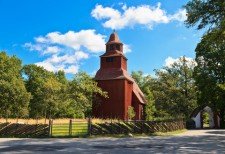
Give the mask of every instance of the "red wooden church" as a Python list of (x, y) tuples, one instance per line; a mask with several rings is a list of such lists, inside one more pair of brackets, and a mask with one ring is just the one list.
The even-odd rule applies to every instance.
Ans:
[(127, 59), (123, 53), (123, 45), (120, 41), (118, 36), (115, 32), (110, 35), (109, 41), (106, 44), (106, 52), (100, 56), (100, 68), (97, 72), (95, 78), (98, 83), (98, 85), (103, 90), (108, 92), (108, 98), (100, 98), (96, 99), (93, 103), (93, 116), (99, 118), (113, 118), (127, 120), (128, 118), (128, 107), (131, 106), (134, 108), (135, 114), (135, 120), (139, 120), (144, 119), (144, 109), (146, 102), (145, 98), (142, 92), (138, 86), (135, 82), (133, 78), (130, 77), (127, 71)]

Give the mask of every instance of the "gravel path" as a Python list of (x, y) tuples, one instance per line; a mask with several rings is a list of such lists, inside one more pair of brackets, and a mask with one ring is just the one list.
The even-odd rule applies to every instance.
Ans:
[(106, 138), (84, 139), (73, 139), (69, 138), (65, 139), (27, 139), (12, 139), (0, 138), (0, 153), (69, 153), (69, 152), (78, 154), (83, 153), (113, 154), (140, 153), (190, 153), (216, 153), (220, 154), (225, 153), (225, 130), (191, 130), (184, 133), (173, 136), (165, 137), (156, 136), (152, 137), (126, 138)]

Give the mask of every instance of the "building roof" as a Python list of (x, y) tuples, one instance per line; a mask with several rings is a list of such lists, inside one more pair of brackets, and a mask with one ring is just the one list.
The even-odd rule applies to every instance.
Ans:
[(140, 103), (145, 104), (146, 104), (147, 101), (143, 93), (139, 87), (136, 83), (135, 81), (133, 84), (133, 92), (136, 96), (140, 102)]
[(108, 40), (107, 44), (116, 43), (121, 43), (118, 35), (116, 32), (113, 32), (110, 36), (109, 40)]
[(95, 78), (95, 80), (106, 80), (121, 79), (126, 79), (132, 82), (134, 82), (134, 81), (129, 75), (126, 70), (118, 68), (109, 68), (105, 69), (101, 69), (97, 71)]
[(140, 103), (145, 104), (147, 103), (145, 102), (147, 102), (143, 93), (132, 77), (130, 77), (127, 71), (123, 69), (115, 68), (112, 68), (108, 69), (101, 69), (96, 73), (95, 80), (109, 80), (124, 79), (128, 80), (133, 83), (133, 92), (136, 96), (138, 99)]
[(125, 58), (127, 61), (127, 59), (123, 53), (117, 50), (113, 50), (115, 51), (106, 52), (102, 55), (99, 57), (112, 57), (113, 55), (113, 57), (117, 56), (121, 56)]

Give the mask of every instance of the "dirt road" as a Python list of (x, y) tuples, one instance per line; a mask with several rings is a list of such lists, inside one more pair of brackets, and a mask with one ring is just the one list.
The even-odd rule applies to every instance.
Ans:
[(160, 136), (156, 136), (133, 138), (104, 138), (86, 139), (88, 138), (80, 139), (73, 139), (69, 138), (65, 139), (57, 139), (53, 138), (49, 139), (8, 139), (0, 138), (0, 153), (69, 153), (69, 152), (78, 154), (79, 153), (90, 153), (107, 154), (111, 153), (113, 154), (140, 153), (205, 153), (218, 153), (220, 154), (225, 153), (225, 130), (192, 130), (184, 133), (173, 136), (165, 137)]

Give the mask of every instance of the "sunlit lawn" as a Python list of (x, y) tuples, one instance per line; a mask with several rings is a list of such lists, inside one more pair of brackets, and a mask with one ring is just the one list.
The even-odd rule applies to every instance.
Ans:
[[(67, 123), (65, 124), (53, 124), (52, 131), (52, 136), (56, 137), (57, 136), (69, 136), (69, 124)], [(86, 135), (88, 132), (88, 125), (87, 123), (79, 122), (81, 123), (75, 122), (77, 123), (73, 123), (72, 126), (72, 136), (77, 136)]]

